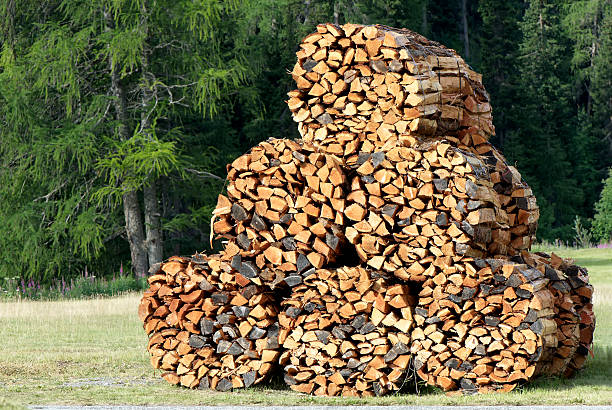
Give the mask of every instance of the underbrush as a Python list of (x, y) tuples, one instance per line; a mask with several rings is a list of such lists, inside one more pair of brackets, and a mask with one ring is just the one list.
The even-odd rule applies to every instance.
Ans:
[(4, 278), (0, 283), (0, 300), (16, 300), (20, 299), (43, 300), (73, 299), (106, 296), (116, 296), (129, 291), (142, 291), (148, 287), (146, 277), (127, 276), (122, 274), (108, 278), (100, 278), (86, 272), (82, 275), (68, 280), (63, 278), (55, 279), (49, 284), (45, 284), (32, 280), (27, 281), (18, 277), (10, 278)]

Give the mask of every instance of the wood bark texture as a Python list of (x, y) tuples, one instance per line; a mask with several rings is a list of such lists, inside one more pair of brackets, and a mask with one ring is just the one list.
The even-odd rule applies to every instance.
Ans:
[(227, 188), (213, 212), (213, 231), (225, 248), (215, 256), (174, 257), (154, 269), (138, 312), (148, 335), (152, 363), (171, 384), (224, 390), (255, 385), (276, 370), (293, 390), (309, 395), (380, 396), (400, 389), (408, 376), (417, 377), (452, 394), (506, 392), (541, 375), (568, 377), (583, 368), (592, 346), (595, 322), (587, 270), (553, 254), (530, 253), (540, 215), (535, 196), (520, 174), (488, 141), (494, 130), (488, 96), (481, 79), (455, 52), (408, 30), (377, 26), (322, 24), (302, 41), (292, 73), (298, 89), (291, 91), (287, 102), (303, 138), (299, 140), (273, 139), (260, 143), (228, 165)]

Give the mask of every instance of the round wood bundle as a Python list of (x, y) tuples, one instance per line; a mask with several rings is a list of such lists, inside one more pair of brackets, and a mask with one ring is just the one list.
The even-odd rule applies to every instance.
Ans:
[(424, 283), (415, 312), (416, 326), (411, 335), (412, 341), (411, 352), (415, 355), (414, 360), (418, 375), (430, 384), (449, 390), (461, 389), (468, 392), (509, 391), (519, 382), (526, 381), (537, 375), (538, 364), (547, 361), (557, 344), (556, 334), (557, 328), (553, 316), (553, 298), (546, 286), (548, 281), (540, 271), (527, 265), (496, 259), (466, 259), (449, 266), (441, 273)]
[(273, 287), (282, 282), (293, 286), (301, 282), (303, 274), (309, 269), (318, 268), (335, 261), (344, 242), (344, 211), (346, 177), (338, 159), (332, 156), (320, 153), (309, 143), (276, 139), (261, 143), (237, 159), (229, 166), (227, 196), (220, 195), (213, 215), (218, 218), (213, 228), (217, 235), (228, 240), (224, 253), (224, 258), (235, 258), (232, 263), (239, 272), (251, 279), (259, 277), (262, 283)]
[(474, 132), (462, 135), (465, 145), (477, 145), (487, 140), (494, 130), (488, 96), (482, 85), (482, 77), (470, 68), (456, 52), (411, 31), (383, 26), (342, 25), (322, 24), (317, 27), (317, 32), (304, 37), (297, 55), (298, 60), (292, 72), (297, 88), (289, 93), (288, 105), (304, 140), (312, 142), (325, 151), (341, 156), (346, 156), (360, 151), (371, 152), (398, 144), (412, 145), (415, 136), (451, 135), (472, 127)]
[(564, 375), (570, 363), (575, 356), (579, 345), (580, 331), (579, 333), (580, 319), (574, 302), (571, 298), (572, 287), (567, 276), (563, 270), (553, 268), (551, 258), (545, 254), (531, 254), (523, 251), (520, 258), (531, 266), (535, 266), (549, 281), (547, 288), (552, 293), (554, 317), (557, 327), (556, 336), (558, 345), (549, 361), (540, 362), (541, 373), (552, 376)]
[(220, 195), (213, 216), (213, 233), (225, 243), (220, 255), (170, 259), (151, 277), (138, 310), (149, 338), (148, 348), (153, 366), (164, 370), (163, 377), (173, 384), (222, 390), (252, 385), (266, 378), (279, 359), (284, 367), (286, 382), (296, 391), (318, 395), (379, 395), (400, 389), (410, 363), (426, 382), (444, 389), (471, 392), (507, 391), (539, 375), (570, 375), (582, 368), (592, 347), (594, 325), (592, 293), (586, 270), (556, 256), (527, 253), (534, 240), (539, 213), (534, 195), (521, 176), (487, 140), (494, 131), (488, 97), (480, 79), (455, 52), (410, 31), (381, 26), (323, 24), (302, 41), (293, 73), (298, 89), (290, 92), (288, 103), (304, 140), (273, 139), (260, 143), (228, 166), (227, 195)]
[(409, 285), (395, 284), (383, 275), (360, 267), (344, 267), (332, 270), (319, 269), (304, 279), (304, 283), (293, 288), (291, 296), (281, 303), (285, 308), (278, 318), (281, 325), (280, 340), (286, 350), (281, 357), (281, 364), (285, 364), (285, 380), (293, 390), (318, 395), (370, 396), (384, 394), (398, 389), (404, 379), (406, 369), (410, 361), (409, 349), (410, 343), (409, 335), (413, 324), (412, 307), (415, 302)]
[[(559, 336), (559, 340), (565, 340), (565, 345), (572, 346), (573, 354), (567, 356), (561, 355), (567, 362), (567, 366), (553, 374), (562, 373), (568, 378), (584, 367), (588, 355), (592, 354), (593, 336), (595, 325), (595, 319), (592, 302), (593, 288), (589, 283), (589, 277), (586, 269), (576, 265), (569, 259), (563, 259), (554, 254), (539, 253), (533, 256), (539, 265), (549, 273), (546, 275), (561, 277), (564, 295), (568, 293), (572, 304), (571, 315), (566, 312), (571, 303), (565, 297), (562, 303), (556, 304), (556, 321), (563, 323), (563, 336)], [(578, 334), (576, 337), (575, 320), (574, 315), (578, 317)], [(564, 353), (567, 348), (559, 352)]]
[(354, 170), (345, 211), (346, 237), (355, 247), (360, 259), (373, 268), (390, 272), (403, 279), (422, 280), (437, 274), (433, 261), (440, 257), (506, 255), (513, 255), (530, 246), (533, 240), (539, 212), (531, 192), (522, 181), (518, 172), (513, 172), (500, 156), (492, 154), (488, 157), (469, 153), (454, 147), (446, 140), (437, 140), (413, 147), (395, 147), (386, 152), (362, 153), (349, 157), (346, 164)]
[(218, 256), (197, 255), (192, 258), (174, 257), (162, 264), (158, 272), (149, 277), (150, 287), (144, 294), (139, 307), (139, 315), (149, 336), (148, 349), (153, 367), (164, 370), (163, 376), (168, 382), (192, 388), (210, 388), (223, 391), (233, 388), (248, 387), (265, 379), (276, 364), (279, 354), (277, 314), (278, 304), (273, 295), (265, 288), (251, 283), (237, 284), (235, 273), (227, 263), (223, 263)]
[(578, 347), (565, 372), (565, 376), (569, 377), (573, 375), (584, 367), (588, 356), (592, 356), (593, 338), (595, 327), (595, 318), (592, 300), (593, 292), (593, 288), (588, 281), (588, 274), (585, 268), (574, 265), (571, 265), (567, 272), (572, 289), (571, 296), (580, 319), (580, 335)]
[(501, 210), (507, 214), (507, 229), (500, 229), (492, 231), (492, 242), (488, 249), (489, 255), (515, 255), (530, 248), (535, 239), (539, 216), (539, 211), (534, 194), (528, 185), (522, 178), (518, 170), (508, 164), (502, 154), (487, 143), (480, 146), (480, 148), (485, 148), (489, 150), (480, 149), (482, 162), (488, 164), (489, 180), (493, 185), (493, 189), (497, 192)]

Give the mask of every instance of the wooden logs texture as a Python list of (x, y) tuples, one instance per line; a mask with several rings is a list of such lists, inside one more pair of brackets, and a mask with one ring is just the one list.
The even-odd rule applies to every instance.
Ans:
[(192, 258), (173, 257), (149, 277), (150, 288), (145, 292), (139, 307), (139, 315), (149, 336), (148, 348), (153, 367), (163, 370), (162, 376), (170, 383), (192, 388), (210, 388), (222, 391), (240, 387), (248, 387), (266, 378), (274, 367), (280, 353), (278, 341), (279, 328), (277, 318), (279, 307), (274, 295), (270, 290), (252, 283), (238, 284), (235, 273), (229, 264), (223, 263), (217, 255), (210, 256), (196, 255)]
[(291, 296), (282, 302), (284, 308), (279, 317), (281, 327), (280, 340), (284, 349), (280, 363), (284, 365), (285, 380), (293, 390), (320, 395), (334, 395), (357, 396), (379, 395), (399, 389), (404, 378), (409, 362), (410, 332), (413, 326), (413, 308), (415, 300), (409, 286), (361, 267), (346, 267), (332, 270), (320, 269), (305, 278), (304, 283), (294, 288)]
[(530, 253), (540, 215), (535, 196), (520, 174), (488, 141), (494, 133), (490, 103), (480, 75), (472, 70), (456, 52), (408, 30), (379, 26), (321, 24), (301, 42), (291, 74), (298, 88), (289, 92), (287, 103), (303, 139), (271, 139), (258, 144), (227, 166), (227, 185), (213, 212), (211, 236), (221, 241), (223, 249), (213, 256), (174, 257), (153, 268), (138, 311), (149, 340), (147, 347), (153, 365), (168, 382), (191, 388), (209, 388), (222, 391), (253, 386), (277, 372), (294, 391), (314, 395), (373, 396), (399, 391), (409, 375), (453, 394), (506, 392), (539, 376), (571, 376), (583, 368), (592, 348), (595, 323), (592, 301), (593, 290), (586, 270), (554, 254)]

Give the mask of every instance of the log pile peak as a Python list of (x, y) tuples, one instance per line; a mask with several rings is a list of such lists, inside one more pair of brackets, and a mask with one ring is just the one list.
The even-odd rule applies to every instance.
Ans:
[(472, 70), (456, 52), (411, 31), (383, 26), (322, 24), (302, 41), (292, 73), (297, 88), (288, 94), (288, 103), (302, 140), (273, 139), (260, 143), (228, 165), (227, 188), (213, 212), (213, 233), (225, 244), (220, 254), (173, 257), (153, 269), (138, 311), (149, 338), (148, 348), (152, 364), (168, 382), (191, 388), (209, 388), (222, 391), (255, 385), (279, 371), (294, 391), (317, 395), (372, 396), (398, 391), (410, 376), (453, 393), (505, 392), (540, 375), (570, 376), (582, 368), (591, 349), (595, 322), (587, 270), (555, 255), (528, 252), (535, 238), (539, 211), (533, 193), (520, 174), (488, 141), (494, 133), (490, 103), (480, 75)]

